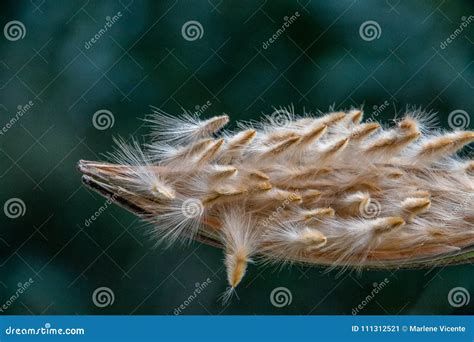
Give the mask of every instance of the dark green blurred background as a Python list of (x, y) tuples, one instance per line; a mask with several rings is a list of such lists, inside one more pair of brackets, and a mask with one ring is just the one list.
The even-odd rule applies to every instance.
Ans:
[[(0, 7), (1, 28), (16, 19), (24, 25), (24, 38), (10, 41), (4, 31), (0, 41), (0, 128), (11, 121), (19, 107), (32, 101), (33, 106), (0, 136), (0, 204), (14, 197), (23, 200), (26, 210), (23, 216), (13, 219), (0, 212), (0, 306), (16, 293), (18, 284), (32, 278), (35, 282), (2, 313), (10, 314), (171, 314), (194, 292), (196, 283), (213, 282), (183, 309), (181, 314), (350, 314), (385, 277), (390, 283), (363, 307), (359, 314), (466, 314), (474, 311), (474, 301), (457, 308), (448, 303), (448, 291), (459, 286), (474, 294), (473, 265), (424, 270), (372, 271), (357, 273), (324, 273), (324, 269), (301, 267), (284, 268), (251, 266), (232, 303), (224, 307), (218, 299), (226, 287), (221, 250), (198, 244), (167, 249), (155, 248), (146, 235), (146, 227), (126, 211), (111, 205), (87, 228), (84, 221), (105, 204), (103, 198), (82, 187), (75, 163), (80, 159), (97, 159), (112, 148), (112, 136), (148, 133), (140, 119), (150, 112), (149, 104), (177, 114), (184, 109), (195, 111), (210, 102), (202, 117), (228, 113), (234, 126), (237, 119), (257, 119), (264, 113), (270, 114), (275, 106), (294, 104), (295, 111), (341, 109), (364, 105), (366, 114), (387, 123), (410, 106), (438, 113), (440, 125), (448, 128), (448, 114), (457, 111), (465, 116), (460, 126), (472, 129), (474, 106), (474, 17), (474, 4), (471, 0), (455, 1), (210, 1), (2, 1)], [(285, 287), (292, 292), (292, 303), (281, 308), (271, 305), (270, 294), (277, 287)], [(100, 308), (93, 303), (92, 294), (99, 287), (109, 287), (115, 296), (113, 304)], [(92, 115), (102, 109), (112, 112), (114, 125), (104, 130), (95, 129)], [(183, 39), (182, 26), (190, 20), (200, 22), (202, 37), (195, 40)], [(366, 21), (375, 21), (375, 40), (358, 32)], [(104, 34), (98, 33), (115, 14), (118, 18)], [(283, 32), (276, 33), (292, 15), (297, 17)], [(452, 35), (456, 38), (445, 46), (441, 44)], [(101, 35), (94, 44), (87, 44), (96, 34)], [(273, 43), (265, 44), (275, 33), (277, 38)], [(463, 21), (469, 24), (456, 34)]]

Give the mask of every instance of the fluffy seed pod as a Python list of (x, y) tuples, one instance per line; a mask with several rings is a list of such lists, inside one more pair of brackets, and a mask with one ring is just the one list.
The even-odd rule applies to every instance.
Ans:
[(114, 196), (116, 202), (151, 223), (154, 236), (167, 244), (192, 239), (223, 248), (225, 265), (228, 273), (229, 295), (243, 279), (250, 261), (293, 263), (298, 262), (335, 267), (374, 268), (415, 267), (468, 262), (472, 256), (468, 253), (474, 245), (474, 161), (459, 158), (454, 154), (464, 146), (474, 141), (474, 132), (464, 131), (445, 133), (428, 126), (429, 121), (418, 115), (408, 114), (393, 127), (383, 128), (378, 123), (362, 122), (363, 111), (352, 110), (348, 112), (335, 112), (319, 117), (288, 115), (285, 124), (270, 119), (258, 125), (241, 124), (238, 132), (219, 132), (230, 119), (224, 115), (202, 121), (192, 115), (177, 118), (158, 111), (146, 120), (153, 125), (153, 141), (144, 147), (133, 141), (129, 143), (119, 140), (109, 162), (79, 161), (79, 167), (85, 184), (105, 196)]

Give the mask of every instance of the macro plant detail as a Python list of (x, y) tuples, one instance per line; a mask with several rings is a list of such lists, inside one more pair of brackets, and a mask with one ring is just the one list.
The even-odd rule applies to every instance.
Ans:
[(286, 110), (285, 125), (269, 116), (259, 123), (239, 123), (237, 131), (224, 130), (230, 118), (224, 114), (203, 121), (191, 113), (176, 118), (157, 109), (146, 120), (152, 129), (150, 142), (142, 147), (136, 140), (116, 139), (116, 149), (108, 155), (108, 161), (78, 161), (83, 183), (139, 216), (150, 224), (150, 236), (166, 245), (193, 240), (223, 248), (230, 294), (242, 280), (250, 262), (275, 263), (304, 263), (323, 266), (360, 269), (365, 268), (421, 267), (469, 262), (474, 256), (471, 251), (474, 244), (474, 161), (457, 156), (456, 152), (474, 141), (474, 131), (443, 132), (434, 128), (433, 117), (419, 112), (408, 112), (390, 128), (375, 122), (363, 122), (363, 111), (354, 109), (344, 112), (331, 112), (324, 115), (296, 115), (292, 109)]

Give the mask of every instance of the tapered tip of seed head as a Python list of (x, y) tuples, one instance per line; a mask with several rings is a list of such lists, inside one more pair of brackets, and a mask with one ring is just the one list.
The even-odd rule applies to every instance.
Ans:
[(330, 218), (335, 216), (335, 210), (332, 208), (328, 207), (326, 208), (318, 208), (313, 210), (307, 211), (304, 215), (306, 220), (310, 220), (314, 218), (319, 219)]
[(418, 154), (419, 157), (442, 157), (449, 154), (454, 153), (459, 149), (468, 144), (474, 141), (474, 132), (467, 131), (465, 132), (457, 132), (443, 136), (437, 137), (426, 142), (422, 147)]
[(222, 178), (229, 177), (237, 173), (238, 169), (236, 167), (232, 166), (228, 165), (230, 166), (219, 166), (214, 168), (211, 172), (211, 176), (215, 178)]
[(363, 117), (363, 112), (360, 110), (353, 110), (348, 113), (351, 121), (355, 124), (357, 124), (361, 122)]
[(404, 136), (406, 137), (400, 141), (404, 142), (410, 142), (410, 141), (418, 139), (421, 135), (421, 132), (417, 131), (413, 131), (415, 132), (410, 132)]
[(228, 269), (227, 268), (228, 276), (228, 281), (229, 285), (233, 288), (237, 287), (242, 280), (246, 272), (248, 261), (247, 253), (243, 250), (239, 250), (235, 254), (227, 255), (228, 261), (227, 259)]
[(223, 144), (225, 139), (221, 138), (212, 142), (210, 146), (203, 154), (200, 159), (200, 162), (208, 161), (208, 160), (212, 159)]
[(226, 125), (229, 121), (229, 116), (224, 114), (224, 115), (214, 117), (207, 120), (207, 124), (209, 125), (211, 131), (215, 132), (219, 130)]
[(467, 132), (463, 132), (463, 134), (461, 136), (465, 139), (471, 141), (474, 139), (474, 131), (465, 131)]
[(380, 124), (376, 123), (365, 123), (367, 124), (360, 125), (351, 135), (351, 139), (358, 140), (358, 139), (362, 139), (374, 133), (380, 128)]
[(440, 137), (435, 140), (427, 142), (424, 146), (423, 150), (421, 151), (424, 153), (436, 152), (441, 150), (451, 145), (453, 141), (448, 137)]
[(322, 192), (317, 190), (308, 190), (304, 192), (302, 197), (304, 202), (308, 202), (315, 201), (321, 198), (322, 194)]
[(224, 143), (225, 139), (224, 138), (220, 138), (216, 140), (214, 144), (215, 147), (218, 148)]
[(326, 155), (329, 156), (338, 152), (341, 151), (346, 148), (349, 142), (350, 138), (348, 137), (345, 138), (337, 142), (330, 146), (328, 150), (326, 151)]
[(370, 197), (369, 193), (358, 191), (360, 192), (353, 193), (346, 196), (344, 200), (347, 203), (355, 203), (363, 205), (365, 205), (369, 204), (370, 198)]
[(321, 118), (321, 121), (329, 125), (334, 124), (342, 120), (346, 117), (346, 114), (343, 112), (333, 112)]
[(298, 136), (295, 136), (291, 137), (278, 144), (270, 149), (269, 153), (273, 154), (277, 154), (282, 152), (286, 150), (300, 140), (300, 137)]
[(405, 225), (405, 221), (403, 218), (399, 217), (383, 217), (385, 218), (380, 218), (373, 220), (372, 225), (374, 232), (378, 233), (382, 233), (391, 231), (401, 227), (401, 226)]
[(249, 129), (249, 130), (244, 131), (242, 136), (242, 140), (246, 141), (250, 141), (254, 139), (257, 133), (257, 131), (253, 129)]
[(168, 189), (161, 184), (156, 183), (151, 186), (150, 191), (154, 196), (167, 199), (174, 199), (176, 198), (176, 194), (174, 190), (170, 188), (168, 188)]
[(428, 198), (428, 200), (431, 196), (431, 193), (429, 191), (423, 190), (417, 190), (411, 193), (410, 192), (410, 197), (420, 198)]
[(454, 140), (454, 144), (456, 144), (461, 147), (468, 144), (472, 143), (474, 140), (474, 131), (465, 131), (467, 132), (462, 132), (458, 133), (456, 138), (452, 139)]
[(191, 155), (195, 153), (199, 153), (201, 152), (210, 145), (213, 141), (211, 138), (204, 138), (197, 141), (189, 147), (188, 151)]
[(466, 172), (470, 174), (474, 174), (474, 161), (470, 161), (465, 164), (465, 168), (464, 168)]
[(247, 189), (244, 187), (224, 186), (220, 186), (215, 189), (215, 192), (220, 195), (228, 196), (235, 195), (243, 194), (243, 193), (247, 192)]
[(202, 204), (206, 207), (215, 205), (220, 203), (221, 204), (227, 203), (228, 201), (233, 200), (241, 196), (245, 196), (248, 192), (247, 188), (243, 186), (222, 185), (215, 188), (211, 190), (209, 195), (205, 196), (202, 200)]
[(387, 178), (392, 179), (398, 179), (404, 175), (405, 174), (402, 170), (394, 168), (389, 168), (385, 170), (385, 175), (386, 173)]
[(85, 185), (90, 185), (93, 179), (91, 179), (93, 178), (87, 175), (82, 175), (81, 180)]
[(237, 173), (238, 169), (237, 168), (232, 166), (228, 166), (228, 167), (225, 171), (226, 173), (233, 174)]
[(403, 120), (398, 123), (398, 127), (402, 130), (409, 133), (414, 132), (418, 132), (418, 124), (415, 119), (411, 118), (404, 118)]
[(306, 250), (306, 251), (310, 251), (323, 247), (327, 242), (327, 238), (320, 231), (313, 229), (305, 228), (299, 235), (299, 240), (298, 242), (304, 245)]
[(401, 206), (408, 215), (407, 220), (411, 221), (413, 217), (422, 213), (429, 209), (431, 205), (431, 200), (427, 197), (413, 197), (409, 198), (406, 198), (406, 199), (402, 201)]
[(292, 194), (291, 195), (287, 197), (289, 201), (298, 203), (302, 203), (302, 197), (299, 195), (294, 193)]
[(427, 230), (427, 234), (435, 238), (446, 238), (448, 234), (447, 232), (441, 229), (435, 228), (430, 228)]
[(329, 127), (325, 124), (320, 124), (310, 129), (309, 132), (304, 135), (301, 139), (301, 143), (306, 144), (310, 143), (314, 141), (320, 137), (327, 131), (327, 127)]
[(258, 190), (265, 191), (271, 190), (273, 186), (272, 185), (271, 183), (267, 181), (262, 181), (264, 182), (259, 182), (256, 186)]
[(275, 189), (275, 191), (271, 193), (271, 198), (274, 200), (282, 202), (289, 202), (302, 203), (302, 197), (298, 194), (294, 192), (284, 191), (286, 190)]
[(81, 173), (85, 173), (86, 171), (90, 169), (90, 165), (95, 163), (87, 160), (81, 160), (83, 159), (79, 160), (77, 164), (77, 168)]
[(76, 166), (78, 170), (82, 173), (85, 171), (85, 160), (79, 160)]
[(345, 147), (350, 140), (350, 138), (348, 137), (344, 139), (337, 143), (335, 146), (337, 149), (341, 149), (341, 148)]
[(255, 179), (258, 180), (268, 180), (271, 178), (268, 175), (258, 170), (253, 170), (249, 172), (250, 177)]

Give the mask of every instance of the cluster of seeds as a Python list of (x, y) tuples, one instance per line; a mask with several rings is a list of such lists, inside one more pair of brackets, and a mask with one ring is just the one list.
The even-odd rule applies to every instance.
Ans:
[(158, 110), (146, 120), (153, 126), (152, 141), (143, 147), (135, 141), (117, 140), (117, 150), (110, 154), (109, 162), (80, 161), (79, 166), (86, 184), (105, 195), (117, 198), (119, 203), (151, 223), (151, 234), (159, 241), (168, 244), (192, 239), (223, 247), (230, 289), (234, 289), (241, 281), (251, 260), (289, 263), (302, 262), (319, 265), (350, 267), (390, 267), (432, 264), (447, 256), (457, 256), (474, 244), (474, 161), (455, 156), (457, 151), (474, 141), (474, 131), (443, 132), (433, 129), (430, 116), (409, 112), (389, 128), (374, 122), (362, 122), (363, 111), (333, 112), (323, 115), (296, 115), (290, 110), (277, 111), (279, 118), (267, 117), (260, 123), (240, 123), (238, 132), (223, 130), (230, 119), (225, 115), (203, 120), (189, 114), (176, 118)]

